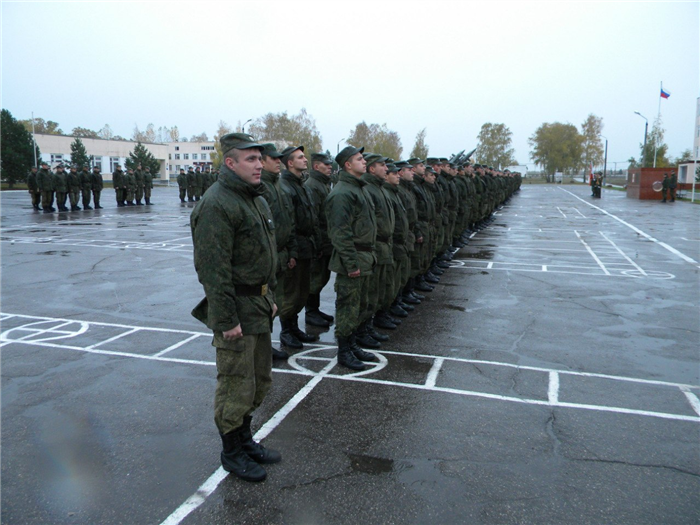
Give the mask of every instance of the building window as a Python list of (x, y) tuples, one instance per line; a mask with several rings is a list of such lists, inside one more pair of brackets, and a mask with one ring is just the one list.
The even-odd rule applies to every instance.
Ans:
[(195, 160), (199, 159), (198, 158), (198, 154), (194, 153), (192, 155), (192, 159)]
[(168, 159), (171, 160), (172, 160), (172, 154), (169, 153), (168, 155)]
[(116, 166), (119, 164), (119, 157), (110, 157), (110, 171), (113, 172), (116, 170)]
[(183, 155), (183, 159), (186, 160), (190, 159), (189, 158), (189, 154), (188, 153), (184, 153)]
[(180, 154), (178, 153), (175, 154), (175, 159), (178, 160), (180, 159)]
[(212, 146), (201, 146), (201, 150), (208, 151), (212, 150), (215, 148)]
[(180, 147), (179, 149), (179, 146), (175, 146), (175, 150), (178, 151), (179, 151)]
[(99, 168), (100, 172), (102, 172), (102, 158), (100, 155), (99, 157), (91, 156), (92, 166), (95, 167)]
[(180, 165), (176, 165), (175, 168), (176, 171), (179, 172), (181, 167)]
[(51, 154), (51, 163), (58, 163), (63, 162), (63, 155), (61, 154)]
[(201, 156), (201, 160), (207, 160), (207, 153), (202, 153)]

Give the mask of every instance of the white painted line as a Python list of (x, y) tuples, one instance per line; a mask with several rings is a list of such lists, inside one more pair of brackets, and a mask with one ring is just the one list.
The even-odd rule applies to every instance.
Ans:
[(574, 207), (573, 208), (582, 218), (586, 219), (587, 217), (581, 213), (578, 209), (579, 208)]
[(700, 416), (700, 399), (696, 395), (691, 392), (689, 388), (685, 387), (679, 387), (684, 394), (688, 400), (694, 411)]
[(544, 272), (548, 272), (548, 268), (547, 265), (542, 265), (542, 267), (541, 271)]
[(665, 243), (655, 238), (636, 227), (613, 214), (597, 206), (587, 202), (571, 192), (562, 188), (557, 188), (568, 193), (582, 202), (598, 210), (616, 220), (622, 224), (628, 227), (640, 235), (658, 244), (675, 255), (688, 262), (695, 265), (700, 269), (700, 263)]
[[(213, 492), (228, 474), (223, 468), (219, 467), (198, 489), (195, 493), (191, 496), (167, 518), (160, 525), (177, 525), (204, 502)], [(269, 435), (301, 401), (303, 401), (337, 363), (337, 359), (333, 358), (329, 363), (319, 374), (315, 376), (272, 417), (260, 429), (254, 436), (255, 440), (260, 441)]]
[(154, 357), (159, 357), (188, 343), (197, 338), (202, 337), (198, 334), (195, 334), (175, 344), (174, 344), (155, 354), (154, 353)]
[(614, 247), (619, 253), (621, 255), (632, 265), (643, 275), (647, 277), (647, 273), (629, 257), (611, 240), (601, 231), (600, 235)]
[(551, 404), (557, 404), (559, 401), (559, 375), (557, 372), (551, 371), (549, 373), (548, 399)]
[(436, 358), (430, 371), (425, 382), (425, 386), (430, 387), (435, 387), (438, 375), (444, 362), (444, 358)]
[(598, 264), (605, 274), (606, 275), (610, 275), (609, 271), (606, 268), (597, 256), (584, 240), (581, 236), (578, 231), (574, 230), (574, 232), (581, 242), (585, 247), (589, 253), (594, 259)]
[(493, 267), (494, 262), (493, 264), (493, 262), (489, 262), (486, 267), (488, 269), (492, 269)]
[(568, 218), (567, 217), (561, 209), (561, 208), (557, 206), (556, 209), (557, 207), (557, 209), (564, 218)]
[(122, 333), (100, 342), (86, 347), (86, 349), (91, 350), (103, 345), (109, 343), (126, 336), (134, 333), (141, 330), (140, 328), (132, 328), (132, 329)]

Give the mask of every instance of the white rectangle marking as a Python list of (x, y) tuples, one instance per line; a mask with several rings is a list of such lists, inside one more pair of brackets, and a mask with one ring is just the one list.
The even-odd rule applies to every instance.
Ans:
[(425, 385), (427, 387), (435, 387), (437, 378), (438, 375), (444, 362), (444, 358), (436, 358), (430, 371), (427, 377)]
[(680, 389), (684, 394), (688, 400), (694, 411), (700, 416), (700, 399), (696, 395), (691, 392), (689, 388), (685, 387), (680, 387)]
[(553, 371), (549, 371), (549, 376), (548, 399), (550, 404), (554, 405), (558, 404), (559, 400), (558, 396), (559, 394), (559, 374)]

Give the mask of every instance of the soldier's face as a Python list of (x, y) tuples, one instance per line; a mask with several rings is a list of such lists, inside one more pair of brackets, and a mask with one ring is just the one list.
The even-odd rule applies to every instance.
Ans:
[(366, 162), (361, 153), (357, 153), (350, 158), (345, 164), (345, 168), (347, 172), (357, 177), (359, 177), (366, 172)]
[(410, 168), (402, 168), (399, 173), (400, 178), (407, 181), (413, 181), (414, 175), (413, 170)]
[(370, 166), (369, 171), (374, 175), (378, 177), (383, 180), (386, 180), (387, 174), (387, 169), (386, 162), (376, 162)]
[(331, 165), (322, 162), (318, 162), (314, 164), (314, 169), (319, 172), (326, 176), (330, 176), (332, 169)]
[(432, 173), (426, 172), (425, 175), (425, 181), (431, 184), (434, 184), (436, 176), (436, 175)]
[(263, 169), (271, 173), (275, 174), (279, 174), (281, 170), (281, 160), (278, 158), (273, 158), (268, 156), (264, 156), (262, 161)]
[(423, 177), (425, 173), (425, 165), (422, 163), (418, 163), (420, 164), (416, 164), (413, 168), (414, 173), (419, 175), (419, 176)]
[(252, 185), (259, 185), (263, 166), (261, 152), (257, 149), (251, 148), (243, 150), (236, 150), (237, 155), (235, 157), (226, 157), (225, 161), (227, 166), (246, 182)]
[(399, 184), (400, 176), (399, 177), (399, 172), (390, 172), (386, 174), (386, 182), (390, 184), (395, 186)]
[(308, 166), (308, 162), (304, 154), (301, 150), (297, 150), (292, 153), (288, 162), (288, 165), (292, 168), (298, 171), (302, 171), (306, 170)]

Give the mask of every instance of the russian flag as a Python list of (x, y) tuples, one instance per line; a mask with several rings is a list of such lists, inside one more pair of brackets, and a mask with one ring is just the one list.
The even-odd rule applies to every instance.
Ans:
[(661, 98), (667, 99), (670, 97), (670, 93), (666, 91), (662, 88), (661, 89), (660, 94)]

